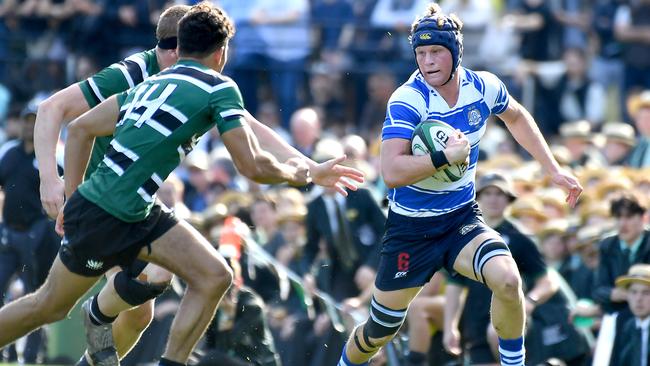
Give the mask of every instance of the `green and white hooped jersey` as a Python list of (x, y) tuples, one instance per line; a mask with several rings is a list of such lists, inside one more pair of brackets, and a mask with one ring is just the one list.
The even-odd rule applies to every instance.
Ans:
[[(157, 59), (155, 49), (151, 49), (146, 51), (134, 54), (124, 59), (105, 68), (96, 74), (83, 81), (78, 83), (89, 106), (92, 108), (111, 96), (125, 91), (139, 84), (147, 78), (160, 72), (160, 68)], [(113, 137), (97, 137), (95, 142), (85, 176), (86, 180), (102, 160), (112, 138)]]
[(234, 81), (194, 61), (181, 59), (176, 65), (150, 78), (134, 88), (119, 95), (120, 115), (113, 138), (102, 161), (94, 173), (78, 188), (81, 194), (117, 218), (127, 222), (136, 222), (145, 219), (153, 206), (156, 192), (167, 177), (194, 147), (201, 136), (215, 125), (222, 134), (234, 128), (242, 126), (241, 118), (244, 112), (243, 101), (238, 87)]

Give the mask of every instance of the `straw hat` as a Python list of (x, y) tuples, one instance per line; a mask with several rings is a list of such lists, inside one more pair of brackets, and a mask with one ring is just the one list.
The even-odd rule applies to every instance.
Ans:
[(602, 133), (605, 137), (607, 142), (612, 141), (621, 143), (630, 146), (635, 146), (637, 142), (634, 127), (626, 123), (620, 122), (611, 122), (603, 125), (602, 129)]
[(635, 116), (640, 109), (645, 108), (650, 108), (650, 90), (646, 90), (638, 94), (631, 96), (628, 100), (627, 105), (628, 111), (631, 116)]
[(618, 277), (615, 282), (617, 287), (627, 287), (633, 283), (641, 283), (645, 285), (650, 285), (650, 264), (636, 264), (631, 266), (627, 274), (623, 276)]
[(550, 218), (543, 212), (543, 206), (542, 202), (538, 199), (534, 197), (530, 196), (525, 196), (527, 197), (522, 197), (514, 201), (512, 205), (509, 207), (509, 211), (510, 215), (514, 218), (520, 218), (524, 216), (531, 216), (541, 221), (546, 221)]
[(575, 249), (579, 249), (596, 243), (600, 241), (601, 237), (602, 237), (603, 231), (600, 227), (594, 226), (585, 226), (578, 230), (576, 237), (576, 242)]
[(591, 140), (593, 136), (591, 129), (591, 125), (588, 121), (584, 120), (578, 120), (580, 121), (567, 122), (562, 124), (559, 129), (559, 133), (561, 137), (565, 139), (570, 138), (587, 140)]
[(569, 224), (567, 220), (561, 219), (552, 219), (545, 223), (537, 234), (540, 241), (542, 241), (552, 235), (561, 235), (563, 236), (567, 234), (569, 228)]

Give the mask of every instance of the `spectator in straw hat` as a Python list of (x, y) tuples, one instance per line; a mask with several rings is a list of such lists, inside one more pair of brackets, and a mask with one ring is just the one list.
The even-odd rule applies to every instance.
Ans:
[(640, 135), (637, 143), (630, 156), (629, 165), (637, 168), (650, 167), (650, 90), (647, 90), (639, 94), (631, 97), (628, 106), (629, 113), (632, 117), (635, 123), (637, 129)]
[(509, 207), (509, 215), (516, 221), (529, 233), (535, 234), (539, 232), (544, 224), (550, 219), (544, 212), (542, 203), (538, 198), (531, 196), (526, 196), (518, 199)]
[(560, 126), (559, 133), (562, 140), (562, 144), (568, 148), (571, 154), (571, 167), (584, 166), (600, 166), (604, 165), (605, 161), (603, 157), (593, 144), (593, 134), (591, 128), (591, 124), (585, 120), (576, 121), (565, 123)]
[(617, 333), (614, 345), (612, 357), (610, 361), (610, 366), (645, 366), (650, 365), (650, 264), (636, 264), (630, 268), (627, 274), (616, 279), (616, 286), (623, 289), (627, 294), (627, 298), (629, 309), (633, 316), (624, 323), (617, 329)]
[(605, 144), (603, 149), (603, 153), (607, 161), (610, 166), (621, 165), (626, 165), (629, 159), (631, 152), (636, 144), (635, 130), (631, 125), (621, 122), (611, 122), (604, 125), (602, 129), (602, 133), (605, 138)]
[(595, 226), (586, 226), (578, 229), (576, 243), (574, 249), (579, 256), (580, 260), (577, 265), (565, 279), (566, 279), (578, 298), (593, 298), (592, 291), (592, 286), (599, 261), (598, 244), (602, 236), (604, 231), (601, 227)]

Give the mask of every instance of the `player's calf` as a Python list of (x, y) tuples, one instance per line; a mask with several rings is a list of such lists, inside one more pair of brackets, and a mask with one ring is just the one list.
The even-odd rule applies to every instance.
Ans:
[[(347, 346), (345, 347), (340, 361), (338, 366), (347, 366), (366, 365), (366, 361), (377, 352), (395, 336), (406, 319), (407, 309), (391, 309), (378, 303), (374, 297), (371, 302), (370, 315), (369, 319), (363, 325), (356, 328), (353, 333), (351, 339), (359, 353), (352, 357), (348, 357), (347, 352)], [(362, 363), (358, 363), (360, 359)]]

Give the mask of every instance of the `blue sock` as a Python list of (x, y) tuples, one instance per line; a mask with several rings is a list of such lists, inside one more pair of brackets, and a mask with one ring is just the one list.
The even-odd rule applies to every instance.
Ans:
[(524, 338), (520, 337), (515, 339), (503, 339), (499, 337), (498, 341), (499, 345), (499, 350), (501, 365), (504, 366), (525, 366), (525, 357)]
[(348, 359), (346, 354), (347, 344), (346, 344), (343, 349), (341, 358), (337, 366), (368, 366), (368, 362), (366, 362), (359, 364), (353, 363)]

